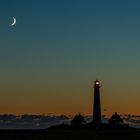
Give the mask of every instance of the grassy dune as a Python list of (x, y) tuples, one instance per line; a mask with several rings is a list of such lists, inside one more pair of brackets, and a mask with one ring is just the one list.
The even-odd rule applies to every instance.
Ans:
[(138, 129), (121, 129), (119, 130), (97, 130), (99, 131), (91, 130), (54, 130), (50, 131), (46, 130), (0, 130), (0, 140), (81, 140), (92, 140), (90, 139), (97, 140), (139, 140), (140, 138), (140, 130)]

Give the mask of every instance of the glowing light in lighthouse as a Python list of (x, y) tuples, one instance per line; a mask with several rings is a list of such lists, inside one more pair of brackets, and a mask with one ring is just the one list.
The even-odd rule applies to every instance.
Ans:
[(96, 81), (95, 84), (98, 85), (99, 85), (99, 81)]

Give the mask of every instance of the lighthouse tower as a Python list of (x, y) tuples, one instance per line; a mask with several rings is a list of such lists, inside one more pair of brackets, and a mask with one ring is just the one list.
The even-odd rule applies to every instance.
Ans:
[(100, 83), (97, 79), (94, 83), (94, 96), (93, 111), (93, 122), (99, 124), (101, 124), (102, 123), (101, 118), (101, 113), (100, 98)]

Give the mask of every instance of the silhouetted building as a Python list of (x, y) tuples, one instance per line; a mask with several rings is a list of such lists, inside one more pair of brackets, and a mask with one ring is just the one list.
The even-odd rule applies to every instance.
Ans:
[(109, 120), (109, 122), (108, 120), (109, 124), (115, 125), (119, 125), (123, 123), (123, 121), (120, 116), (116, 113), (113, 115), (112, 116)]
[(101, 118), (101, 113), (100, 98), (100, 84), (98, 80), (96, 80), (94, 84), (94, 96), (93, 111), (93, 122), (99, 124), (101, 124), (102, 123)]
[(83, 116), (79, 113), (79, 114), (75, 116), (71, 122), (71, 125), (76, 126), (81, 126), (86, 123), (86, 122)]

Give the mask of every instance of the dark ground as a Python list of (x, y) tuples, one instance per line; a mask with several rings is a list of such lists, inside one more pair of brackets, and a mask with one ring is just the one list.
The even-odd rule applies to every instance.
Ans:
[(105, 130), (0, 130), (0, 140), (93, 140), (91, 139), (96, 140), (140, 140), (140, 129), (120, 129), (114, 130), (109, 129)]

